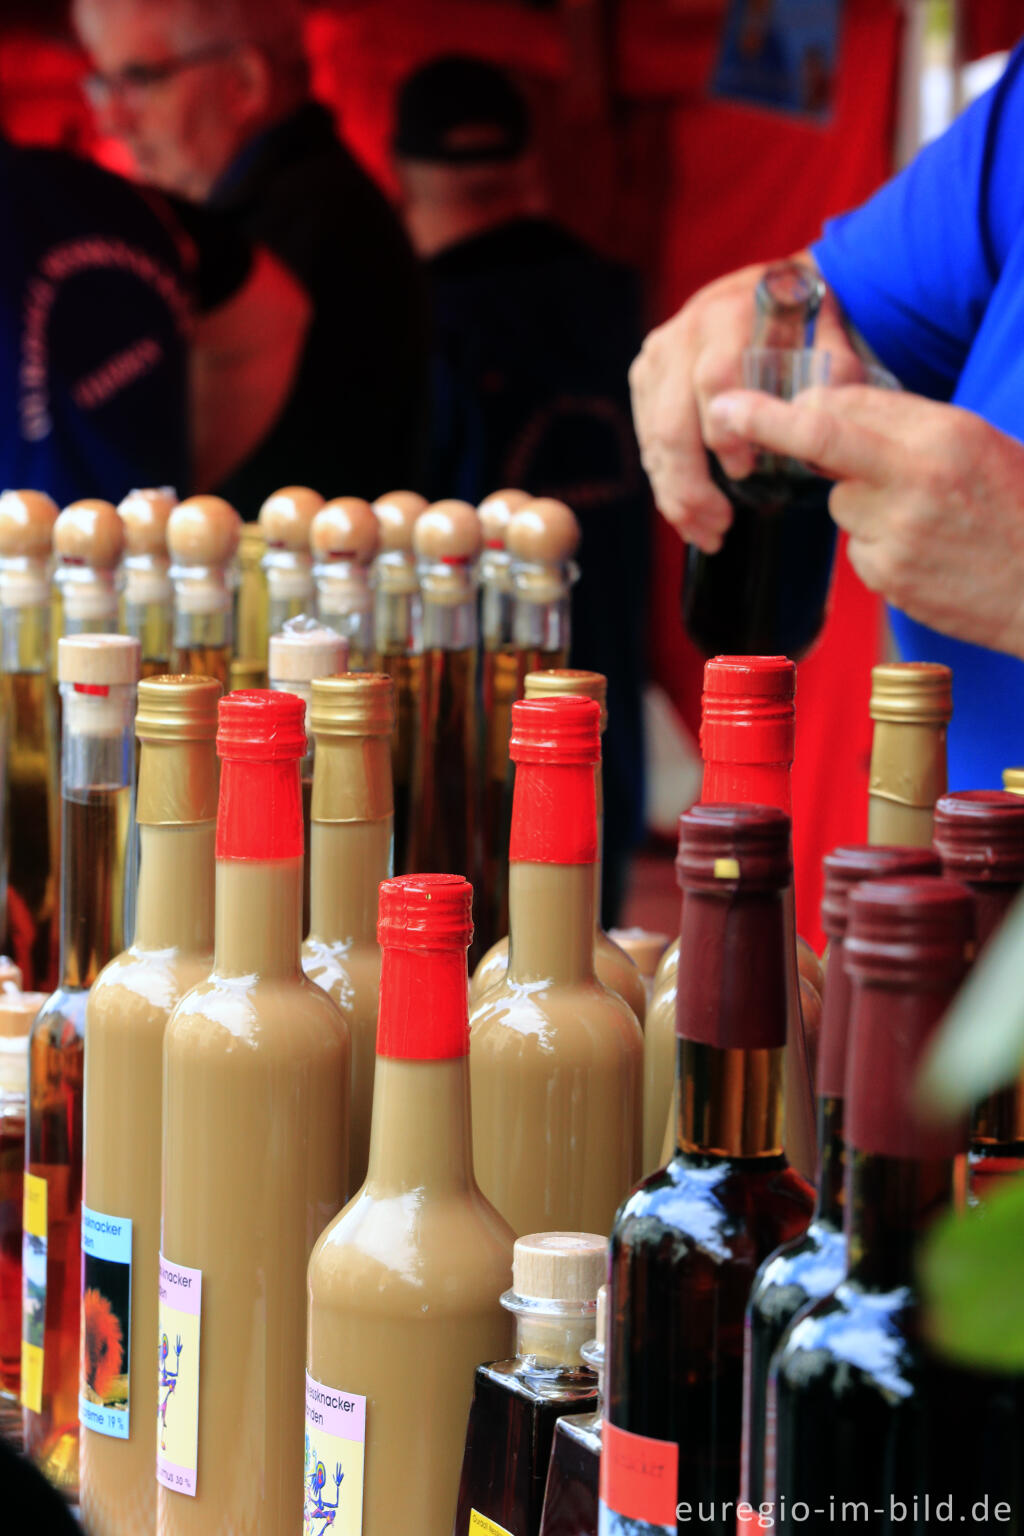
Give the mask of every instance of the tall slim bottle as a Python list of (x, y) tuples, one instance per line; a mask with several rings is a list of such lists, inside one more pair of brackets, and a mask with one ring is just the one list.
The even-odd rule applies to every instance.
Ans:
[(329, 993), (346, 1017), (351, 1040), (351, 1092), (349, 1118), (349, 1189), (358, 1189), (366, 1176), (378, 1022), (381, 957), (376, 932), (379, 885), (391, 875), (393, 843), (390, 742), (394, 724), (394, 691), (391, 679), (383, 674), (360, 673), (314, 681), (308, 722), (316, 741), (310, 836), (311, 914), (309, 933), (302, 950), (305, 974)]
[(307, 487), (289, 486), (276, 491), (261, 505), (259, 523), (265, 535), (266, 545), (262, 563), (267, 585), (268, 617), (268, 634), (277, 634), (291, 618), (313, 615), (315, 594), (310, 546), (310, 532), (313, 519), (324, 504), (323, 496)]
[(743, 1448), (741, 1499), (757, 1507), (764, 1497), (764, 1423), (770, 1360), (788, 1324), (809, 1303), (829, 1293), (845, 1275), (846, 1245), (843, 1229), (845, 1154), (843, 1116), (850, 1005), (849, 981), (844, 968), (844, 948), (850, 892), (861, 882), (941, 873), (939, 858), (932, 850), (873, 846), (840, 847), (825, 858), (822, 925), (829, 939), (828, 970), (818, 1063), (818, 1142), (817, 1199), (811, 1223), (804, 1235), (769, 1257), (757, 1272), (748, 1306), (744, 1352)]
[[(946, 795), (935, 806), (934, 845), (944, 874), (966, 886), (974, 896), (978, 954), (993, 937), (1024, 884), (1024, 801), (1011, 793), (978, 790)], [(982, 1200), (1000, 1177), (1024, 1171), (1024, 1076), (1014, 1087), (992, 1094), (976, 1108), (970, 1136), (969, 1177), (971, 1195)]]
[(592, 699), (568, 696), (515, 702), (510, 752), (517, 766), (510, 850), (510, 919), (509, 964), (506, 978), (482, 998), (471, 1014), (471, 1070), (475, 1112), (474, 1155), (482, 1190), (517, 1231), (574, 1230), (609, 1232), (616, 1208), (637, 1178), (640, 1149), (643, 1037), (633, 1010), (596, 978), (594, 958), (596, 823), (594, 768), (600, 752), (599, 707)]
[(220, 684), (200, 677), (163, 676), (141, 682), (134, 730), (141, 745), (137, 799), (140, 859), (136, 928), (132, 945), (103, 969), (89, 993), (86, 1022), (82, 1301), (84, 1318), (80, 1395), (82, 1515), (92, 1536), (124, 1536), (156, 1531), (154, 1432), (158, 1407), (158, 1380), (152, 1356), (158, 1333), (163, 1042), (168, 1015), (180, 997), (209, 973), (213, 947), (214, 847), (218, 772), (214, 745)]
[(310, 530), (310, 542), (316, 591), (315, 610), (319, 622), (342, 636), (348, 645), (349, 670), (372, 671), (374, 651), (373, 593), (369, 579), (369, 568), (376, 554), (379, 541), (378, 523), (370, 504), (358, 498), (346, 497), (329, 501), (314, 517)]
[(344, 1020), (328, 996), (303, 976), (300, 960), (302, 824), (298, 765), (306, 749), (302, 701), (289, 695), (258, 692), (232, 694), (220, 700), (218, 741), (221, 769), (216, 842), (214, 962), (212, 972), (175, 1006), (165, 1033), (159, 1329), (160, 1368), (157, 1425), (157, 1522), (162, 1536), (218, 1536), (233, 1530), (280, 1536), (295, 1531), (301, 1499), (305, 1272), (316, 1234), (340, 1204), (346, 1187), (349, 1047)]
[(57, 669), (63, 698), (60, 983), (40, 1011), (31, 1031), (25, 1185), (22, 1378), (23, 1427), (26, 1450), (55, 1485), (74, 1498), (78, 1488), (78, 1385), (80, 1348), (82, 1133), (86, 1006), (90, 988), (101, 970), (124, 945), (127, 897), (126, 854), (131, 824), (134, 776), (133, 725), (140, 645), (133, 637), (84, 635), (60, 639)]
[[(600, 926), (604, 808), (603, 768), (600, 760), (595, 767), (595, 785), (597, 828), (597, 857), (595, 861), (595, 922), (594, 963), (598, 979), (627, 1002), (643, 1026), (646, 1009), (646, 990), (635, 963)], [(563, 668), (528, 673), (523, 684), (524, 696), (529, 699), (559, 697), (571, 694), (594, 699), (600, 708), (600, 730), (603, 737), (607, 724), (607, 681), (603, 674), (583, 670)], [(473, 972), (470, 995), (472, 1006), (507, 974), (509, 943), (507, 934), (493, 945)]]
[(873, 667), (870, 712), (874, 725), (869, 782), (868, 843), (929, 847), (931, 842), (934, 805), (947, 787), (946, 736), (953, 709), (951, 670), (945, 666), (928, 663), (891, 663)]
[(425, 498), (411, 491), (394, 491), (372, 503), (379, 530), (379, 550), (371, 572), (374, 589), (375, 669), (392, 677), (395, 690), (396, 724), (392, 747), (392, 764), (395, 816), (395, 870), (400, 874), (406, 867), (414, 745), (422, 672), (422, 603), (412, 543), (412, 531), (418, 516), (428, 507)]
[(477, 1188), (473, 1168), (468, 1055), (466, 950), (471, 937), (471, 889), (463, 877), (434, 874), (386, 881), (380, 889), (381, 999), (368, 1173), (365, 1184), (319, 1238), (309, 1264), (306, 1402), (305, 1517), (311, 1530), (326, 1529), (340, 1508), (338, 1527), (371, 1536), (393, 1536), (412, 1523), (418, 1536), (451, 1536), (474, 1372), (479, 1361), (506, 1356), (511, 1342), (511, 1322), (498, 1300), (511, 1281), (513, 1233)]
[(476, 689), (478, 622), (475, 568), (482, 537), (476, 510), (464, 502), (444, 501), (431, 507), (419, 517), (412, 531), (422, 594), (423, 634), (423, 667), (416, 720), (407, 866), (413, 871), (461, 873), (473, 880), (479, 863), (478, 720)]
[(701, 1505), (701, 1525), (715, 1536), (733, 1536), (740, 1479), (744, 1312), (757, 1267), (769, 1253), (807, 1228), (814, 1192), (785, 1161), (783, 1072), (790, 987), (785, 896), (792, 879), (789, 817), (772, 807), (718, 805), (697, 806), (680, 818), (678, 873), (683, 893), (678, 1005), (676, 1149), (667, 1166), (645, 1180), (619, 1210), (612, 1233), (609, 1301), (610, 1327), (601, 1469), (601, 1531), (615, 1529), (612, 1514), (637, 1533), (677, 1528), (677, 1504)]
[(231, 663), (230, 690), (261, 688), (266, 686), (268, 642), (268, 598), (266, 577), (262, 563), (266, 548), (266, 535), (260, 524), (246, 522), (241, 526), (237, 560), (237, 582), (234, 595), (234, 656)]
[(141, 648), (141, 674), (143, 678), (167, 673), (172, 651), (173, 615), (173, 588), (170, 579), (166, 529), (170, 515), (177, 503), (176, 491), (170, 488), (132, 490), (118, 505), (125, 535), (125, 553), (121, 570), (121, 630), (139, 640)]
[(22, 1318), (23, 1208), (29, 1045), (30, 1029), (46, 995), (3, 989), (0, 993), (0, 1433), (16, 1439), (20, 1432), (21, 1417), (20, 1396)]
[(174, 588), (174, 610), (172, 669), (175, 673), (211, 677), (228, 689), (233, 649), (232, 565), (239, 541), (241, 522), (236, 511), (220, 497), (205, 495), (190, 498), (173, 509), (167, 525), (167, 543), (171, 562), (170, 573)]
[(58, 515), (53, 532), (53, 545), (57, 561), (54, 578), (58, 617), (57, 637), (117, 632), (119, 613), (117, 574), (125, 545), (124, 526), (114, 506), (105, 500), (87, 499), (70, 504)]
[(57, 508), (48, 496), (32, 491), (7, 491), (0, 495), (0, 668), (7, 741), (6, 830), (7, 868), (6, 942), (22, 970), (26, 987), (50, 990), (56, 984), (60, 811), (58, 718), (51, 679), (51, 596), (49, 564)]
[(566, 667), (570, 656), (570, 591), (579, 574), (573, 559), (580, 542), (580, 528), (575, 516), (564, 503), (550, 498), (535, 499), (512, 514), (505, 535), (510, 560), (513, 591), (513, 637), (518, 659), (519, 690), (529, 672)]

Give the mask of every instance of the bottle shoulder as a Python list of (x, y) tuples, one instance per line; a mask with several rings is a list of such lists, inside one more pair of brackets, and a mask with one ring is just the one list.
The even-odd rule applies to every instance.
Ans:
[(323, 989), (298, 971), (291, 977), (224, 976), (213, 971), (180, 998), (168, 1019), (166, 1040), (170, 1059), (191, 1049), (205, 1051), (264, 1050), (278, 1059), (322, 1054), (325, 1059), (348, 1056), (350, 1048), (349, 1026), (342, 1011)]
[(477, 1376), (529, 1403), (566, 1405), (563, 1410), (581, 1413), (594, 1402), (597, 1391), (597, 1374), (585, 1366), (550, 1368), (539, 1368), (518, 1356), (483, 1364), (478, 1368)]
[(613, 1253), (661, 1247), (667, 1237), (674, 1252), (697, 1249), (717, 1259), (735, 1257), (756, 1264), (781, 1243), (798, 1237), (807, 1227), (813, 1210), (813, 1194), (802, 1178), (781, 1157), (746, 1159), (703, 1158), (677, 1154), (667, 1166), (644, 1180), (622, 1204), (612, 1230)]
[(50, 1048), (66, 1048), (80, 1043), (84, 1040), (89, 988), (62, 988), (58, 987), (42, 1005), (33, 1022), (30, 1036), (33, 1048), (38, 1048), (44, 1040)]
[(176, 1002), (208, 975), (212, 962), (212, 955), (195, 955), (172, 949), (154, 950), (131, 946), (104, 967), (90, 991), (87, 1010), (89, 1032), (108, 1027), (122, 1028), (152, 1023), (162, 1029)]
[(808, 1302), (828, 1295), (842, 1281), (846, 1266), (846, 1244), (843, 1232), (829, 1225), (813, 1221), (803, 1235), (770, 1255), (761, 1266), (751, 1291), (750, 1306), (752, 1316), (774, 1324), (791, 1317)]
[(643, 1059), (643, 1033), (630, 1004), (595, 977), (565, 986), (547, 981), (514, 982), (506, 975), (479, 1000), (469, 1016), (471, 1042), (478, 1046), (500, 1043), (505, 1050), (577, 1045), (590, 1056), (595, 1049), (619, 1056), (624, 1053)]
[(867, 1290), (847, 1280), (841, 1281), (830, 1293), (803, 1310), (787, 1328), (774, 1359), (780, 1380), (790, 1392), (827, 1387), (838, 1397), (862, 1388), (894, 1402), (913, 1395), (923, 1353), (916, 1337), (916, 1304), (910, 1288), (903, 1286), (890, 1290)]
[(377, 1017), (381, 961), (379, 946), (356, 946), (345, 940), (332, 941), (311, 936), (305, 940), (302, 950), (302, 967), (306, 978), (324, 991), (348, 1018)]

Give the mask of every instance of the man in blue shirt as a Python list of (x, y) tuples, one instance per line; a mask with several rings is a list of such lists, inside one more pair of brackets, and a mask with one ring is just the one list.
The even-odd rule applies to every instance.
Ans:
[[(903, 658), (944, 662), (954, 668), (954, 719), (948, 739), (951, 788), (997, 786), (1002, 767), (1024, 761), (1024, 604), (1024, 261), (1024, 48), (1016, 50), (1000, 82), (864, 206), (831, 222), (810, 252), (831, 289), (818, 321), (815, 343), (833, 353), (832, 380), (847, 387), (809, 392), (790, 404), (738, 389), (741, 351), (752, 331), (754, 287), (764, 267), (747, 268), (703, 289), (672, 319), (649, 336), (631, 374), (638, 436), (659, 507), (686, 540), (716, 550), (732, 514), (707, 475), (705, 442), (732, 477), (750, 472), (756, 446), (800, 457), (837, 481), (830, 503), (831, 515), (849, 534), (849, 559), (864, 582), (888, 598), (894, 634)], [(867, 351), (897, 375), (907, 393), (895, 395), (856, 384)]]

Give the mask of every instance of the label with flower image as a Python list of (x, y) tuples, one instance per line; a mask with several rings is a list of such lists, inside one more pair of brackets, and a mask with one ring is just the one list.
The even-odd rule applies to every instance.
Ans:
[(82, 1206), (82, 1269), (81, 1358), (79, 1400), (79, 1419), (82, 1426), (99, 1433), (128, 1440), (130, 1427), (130, 1359), (132, 1220), (111, 1216)]

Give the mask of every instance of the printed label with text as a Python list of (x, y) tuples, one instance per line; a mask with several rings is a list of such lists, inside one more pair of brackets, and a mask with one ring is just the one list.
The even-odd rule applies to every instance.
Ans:
[(202, 1271), (172, 1264), (161, 1254), (159, 1264), (158, 1345), (158, 1420), (157, 1479), (165, 1488), (194, 1497), (197, 1489), (201, 1293)]
[(26, 1408), (39, 1414), (42, 1410), (42, 1399), (47, 1282), (47, 1184), (45, 1178), (26, 1173), (24, 1179), (22, 1266), (22, 1338), (21, 1361), (21, 1403)]
[(79, 1397), (79, 1422), (90, 1430), (122, 1439), (130, 1438), (130, 1355), (132, 1220), (113, 1217), (82, 1206), (82, 1346)]
[(602, 1450), (600, 1466), (599, 1536), (618, 1536), (626, 1532), (634, 1536), (675, 1536), (678, 1492), (678, 1445), (625, 1431), (605, 1420), (602, 1429)]
[(329, 1529), (333, 1536), (360, 1536), (362, 1519), (366, 1423), (366, 1398), (328, 1387), (318, 1382), (307, 1372), (305, 1428), (303, 1536), (324, 1536)]

